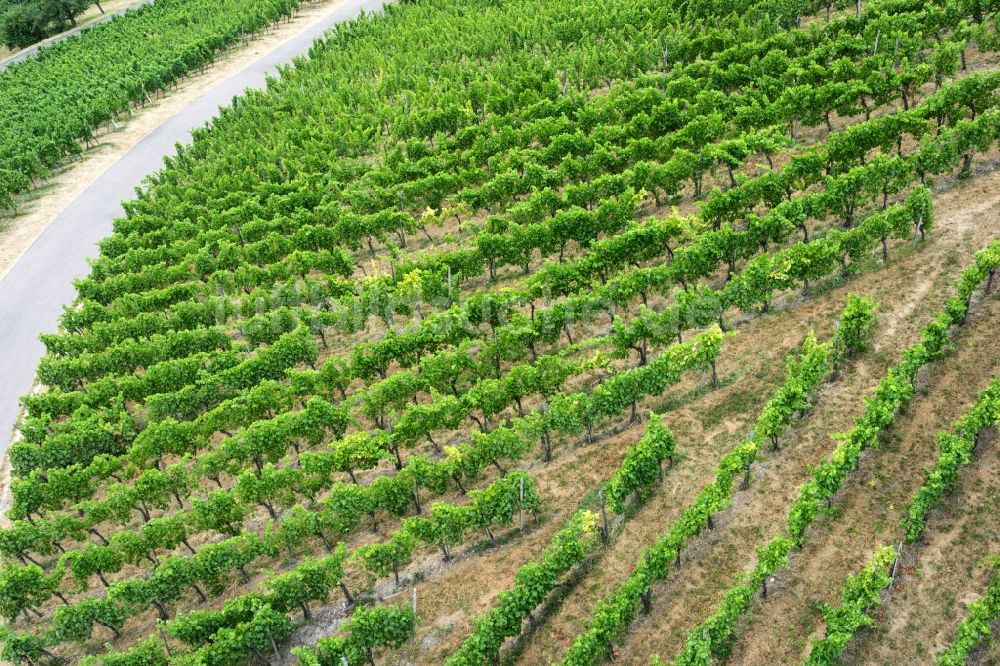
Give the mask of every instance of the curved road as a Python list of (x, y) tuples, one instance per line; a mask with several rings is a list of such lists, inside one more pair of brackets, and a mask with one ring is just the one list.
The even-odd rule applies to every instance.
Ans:
[(29, 390), (44, 349), (38, 337), (42, 333), (55, 331), (64, 306), (73, 302), (76, 294), (71, 282), (89, 273), (87, 257), (97, 255), (96, 243), (112, 232), (112, 220), (125, 214), (119, 202), (131, 198), (145, 176), (161, 168), (163, 156), (175, 153), (175, 143), (190, 141), (190, 131), (211, 119), (219, 107), (229, 105), (232, 99), (248, 88), (264, 88), (267, 75), (275, 75), (275, 67), (308, 50), (313, 42), (335, 23), (357, 16), (360, 11), (372, 12), (380, 9), (390, 0), (348, 0), (320, 22), (276, 48), (233, 76), (212, 87), (189, 106), (165, 122), (143, 139), (97, 179), (49, 225), (0, 281), (0, 459), (4, 455), (19, 412), (19, 398)]

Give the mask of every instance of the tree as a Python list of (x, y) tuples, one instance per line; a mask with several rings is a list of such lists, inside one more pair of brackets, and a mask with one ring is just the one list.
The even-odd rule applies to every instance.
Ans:
[(16, 633), (5, 627), (0, 627), (0, 638), (4, 646), (0, 656), (10, 663), (25, 663), (32, 664), (41, 659), (43, 655), (55, 661), (59, 659), (47, 649), (47, 642), (44, 637), (30, 633)]
[(838, 363), (855, 355), (862, 353), (867, 349), (868, 343), (876, 324), (874, 315), (877, 305), (872, 299), (848, 293), (845, 306), (839, 322), (835, 342)]
[(471, 525), (471, 516), (467, 507), (442, 502), (432, 504), (430, 508), (431, 518), (415, 517), (403, 519), (403, 528), (419, 540), (429, 544), (436, 544), (441, 548), (445, 563), (451, 560), (450, 548), (462, 542), (466, 531)]
[[(14, 50), (22, 49), (43, 40), (49, 35), (48, 26), (48, 18), (42, 10), (40, 4), (32, 2), (24, 2), (11, 5), (0, 16), (0, 37), (7, 48)], [(13, 198), (5, 207), (13, 208)], [(22, 187), (9, 190), (13, 192), (21, 191)]]
[(66, 29), (67, 24), (76, 28), (77, 24), (76, 18), (92, 4), (96, 4), (103, 14), (103, 9), (99, 3), (91, 0), (24, 0), (13, 5), (0, 16), (0, 35), (8, 48), (19, 49), (29, 46), (53, 34), (59, 33)]
[(39, 564), (32, 558), (32, 553), (43, 555), (51, 555), (55, 550), (52, 544), (53, 534), (40, 525), (17, 519), (10, 528), (0, 529), (0, 553), (8, 557), (16, 557), (24, 564), (30, 563)]
[(279, 641), (285, 641), (292, 634), (293, 626), (289, 618), (260, 599), (253, 599), (251, 603), (252, 611), (251, 617), (232, 626), (221, 626), (212, 636), (211, 641), (191, 653), (171, 662), (183, 664), (235, 664), (244, 662), (251, 654), (262, 663), (271, 663), (265, 655), (278, 654), (277, 645)]
[(40, 4), (44, 11), (53, 20), (57, 20), (62, 19), (69, 22), (73, 27), (77, 26), (76, 17), (83, 13), (93, 3), (92, 0), (40, 0)]
[(245, 581), (250, 579), (245, 567), (258, 557), (265, 554), (275, 555), (277, 551), (276, 545), (252, 534), (243, 536), (230, 538), (220, 542), (203, 545), (191, 558), (192, 575), (205, 584), (208, 592), (214, 595), (220, 595), (232, 581), (235, 572), (239, 572)]
[(469, 494), (472, 499), (471, 522), (486, 532), (491, 541), (495, 541), (492, 527), (509, 523), (518, 512), (524, 510), (536, 513), (540, 507), (540, 501), (533, 478), (523, 471), (514, 471), (499, 479), (483, 490), (470, 491)]

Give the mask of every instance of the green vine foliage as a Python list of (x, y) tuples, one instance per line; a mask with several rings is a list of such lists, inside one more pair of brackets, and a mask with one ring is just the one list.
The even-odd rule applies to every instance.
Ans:
[(647, 495), (654, 484), (662, 478), (662, 466), (664, 461), (672, 462), (676, 445), (676, 441), (670, 431), (662, 422), (662, 416), (652, 413), (645, 433), (636, 444), (628, 449), (623, 460), (610, 479), (605, 490), (605, 497), (608, 507), (617, 514), (624, 513), (627, 500), (635, 494)]
[(473, 632), (446, 661), (447, 666), (479, 666), (485, 663), (495, 663), (505, 639), (519, 635), (524, 621), (545, 599), (562, 577), (584, 558), (599, 541), (596, 536), (598, 516), (591, 512), (583, 510), (576, 513), (564, 528), (555, 534), (538, 560), (522, 566), (515, 575), (514, 587), (501, 593), (496, 608), (475, 620)]
[(863, 353), (867, 350), (867, 343), (873, 334), (873, 330), (876, 322), (874, 314), (877, 304), (870, 298), (849, 294), (840, 318), (834, 346), (837, 350), (838, 356), (838, 361)]
[(865, 410), (848, 433), (840, 436), (838, 445), (829, 459), (818, 466), (812, 478), (802, 487), (800, 496), (790, 509), (788, 517), (788, 531), (796, 543), (801, 543), (821, 504), (838, 490), (849, 473), (854, 469), (863, 450), (877, 444), (878, 434), (891, 424), (899, 410), (906, 407), (913, 394), (915, 376), (923, 365), (938, 359), (949, 347), (948, 329), (964, 321), (973, 291), (989, 278), (990, 273), (1000, 266), (1000, 242), (995, 242), (977, 254), (975, 263), (964, 271), (958, 281), (958, 296), (949, 299), (945, 310), (921, 330), (920, 341), (903, 352), (901, 360), (889, 370), (888, 374), (865, 401)]
[(359, 607), (343, 626), (339, 635), (323, 639), (313, 648), (297, 647), (292, 650), (303, 666), (342, 666), (344, 660), (351, 666), (360, 666), (374, 663), (375, 650), (399, 648), (414, 634), (417, 619), (410, 608), (390, 605), (371, 608)]
[[(742, 443), (722, 460), (717, 469), (715, 482), (706, 486), (658, 544), (644, 553), (643, 560), (624, 584), (601, 602), (588, 629), (574, 640), (561, 664), (567, 665), (598, 664), (608, 655), (613, 643), (636, 617), (644, 596), (649, 594), (653, 583), (666, 577), (672, 564), (679, 560), (684, 546), (710, 524), (711, 516), (729, 506), (732, 500), (736, 478), (749, 478), (749, 468), (758, 453), (761, 434), (774, 438), (786, 429), (794, 411), (804, 409), (806, 399), (831, 374), (833, 341), (819, 344), (811, 332), (797, 352), (789, 356), (786, 365), (786, 380), (761, 412), (754, 438)], [(732, 632), (732, 626), (749, 605), (752, 594), (763, 585), (766, 578), (785, 562), (794, 541), (787, 538), (777, 538), (759, 553), (760, 559), (748, 582), (727, 596), (722, 611), (690, 633), (680, 663), (708, 663), (701, 660), (722, 654)]]
[(930, 511), (957, 483), (959, 469), (972, 460), (979, 434), (984, 430), (1000, 423), (1000, 378), (996, 378), (978, 397), (975, 405), (954, 424), (951, 432), (941, 432), (938, 436), (940, 453), (937, 463), (926, 475), (924, 482), (914, 495), (901, 521), (908, 544), (916, 542), (923, 532)]
[[(948, 345), (947, 329), (964, 321), (971, 295), (1000, 267), (1000, 240), (976, 253), (974, 264), (966, 269), (958, 280), (958, 297), (950, 298), (944, 312), (922, 329), (920, 342), (904, 351), (901, 360), (891, 368), (872, 396), (865, 400), (865, 411), (850, 432), (838, 437), (839, 442), (831, 457), (814, 470), (813, 477), (800, 488), (800, 495), (789, 509), (785, 535), (777, 537), (758, 553), (758, 563), (747, 576), (748, 581), (727, 591), (720, 609), (707, 620), (689, 631), (685, 643), (674, 664), (678, 666), (709, 665), (713, 659), (725, 658), (734, 641), (737, 622), (749, 610), (753, 595), (777, 569), (783, 567), (791, 550), (804, 542), (808, 528), (817, 515), (822, 501), (832, 496), (855, 467), (863, 448), (876, 444), (879, 433), (891, 424), (898, 409), (906, 404), (912, 395), (914, 378), (919, 369), (939, 356)], [(929, 473), (927, 482), (918, 491), (902, 519), (908, 539), (915, 540), (923, 529), (928, 509), (943, 493), (947, 483), (953, 483), (954, 469), (967, 457), (979, 428), (997, 419), (995, 380), (980, 396), (974, 408), (958, 422), (967, 428), (960, 437), (944, 435), (939, 466)], [(839, 653), (858, 627), (865, 626), (867, 605), (845, 604), (843, 614), (831, 611), (830, 619), (837, 635), (815, 653), (815, 659), (828, 659)], [(895, 550), (890, 548), (887, 555), (880, 551), (875, 564), (890, 557), (895, 560)], [(863, 304), (864, 317), (857, 318), (863, 322), (875, 309), (869, 304)], [(866, 574), (868, 581), (879, 581), (877, 567)], [(858, 302), (850, 298), (845, 308), (856, 311)], [(870, 600), (874, 582), (862, 589)], [(861, 329), (871, 331), (871, 324), (864, 324)], [(843, 325), (836, 335), (843, 335)]]
[(984, 596), (970, 604), (967, 617), (961, 622), (951, 643), (938, 659), (938, 666), (964, 666), (973, 650), (984, 641), (989, 640), (993, 633), (992, 626), (1000, 616), (1000, 557), (992, 562), (997, 572)]
[[(972, 8), (948, 1), (885, 0), (852, 17), (793, 28), (807, 3), (743, 1), (673, 5), (656, 0), (511, 0), (503, 2), (405, 2), (341, 25), (261, 91), (243, 96), (167, 163), (126, 208), (62, 319), (62, 332), (43, 336), (48, 353), (38, 372), (49, 389), (24, 398), (23, 439), (12, 446), (14, 525), (0, 531), (0, 552), (22, 563), (0, 571), (0, 612), (16, 619), (82, 590), (40, 629), (3, 633), (5, 659), (38, 663), (60, 644), (123, 630), (123, 620), (155, 611), (166, 634), (182, 642), (172, 660), (182, 663), (269, 662), (300, 611), (305, 618), (338, 590), (355, 605), (347, 585), (397, 574), (422, 551), (490, 538), (542, 504), (534, 480), (518, 469), (539, 443), (547, 461), (558, 438), (572, 438), (626, 414), (694, 371), (715, 382), (729, 308), (750, 312), (887, 249), (887, 240), (920, 237), (934, 226), (930, 189), (915, 183), (961, 167), (996, 142), (998, 74), (978, 71), (949, 82), (970, 38), (996, 44), (989, 30), (961, 25)], [(20, 121), (3, 126), (0, 207), (89, 139), (93, 127), (140, 98), (205, 62), (234, 37), (245, 2), (187, 3), (183, 40), (154, 18), (177, 3), (160, 0), (152, 8), (48, 51), (29, 67), (48, 87), (13, 85)], [(825, 376), (870, 330), (872, 312), (861, 301), (841, 318), (840, 345), (809, 340), (787, 364), (786, 385), (761, 416), (756, 435), (725, 457), (715, 476), (608, 603), (569, 653), (579, 664), (607, 653), (687, 546), (731, 501), (767, 438), (777, 442)], [(986, 255), (946, 311), (873, 400), (872, 416), (804, 490), (802, 534), (864, 446), (912, 396), (911, 375), (947, 348), (947, 328), (964, 316), (975, 288), (997, 265)], [(594, 542), (590, 525), (551, 545), (552, 568), (526, 567), (495, 618), (475, 630), (487, 660), (519, 629), (535, 604)], [(649, 490), (673, 442), (657, 423), (628, 455), (607, 494), (618, 509)], [(138, 27), (164, 37), (136, 48), (142, 66), (53, 108), (52, 97), (80, 87), (80, 66), (97, 78), (136, 60), (107, 58), (105, 35)], [(789, 151), (800, 128), (889, 107), (900, 99), (902, 112), (879, 113), (783, 160), (780, 169), (742, 169)], [(178, 607), (214, 596), (280, 560), (297, 562), (219, 608), (177, 613)], [(398, 640), (366, 628), (379, 618), (361, 613), (344, 643), (357, 661)], [(651, 199), (669, 206), (691, 185), (702, 201), (696, 213), (640, 220)], [(357, 529), (386, 520), (401, 527), (349, 555), (341, 544)], [(158, 663), (166, 658), (144, 644), (102, 656), (104, 663)], [(735, 593), (707, 648), (720, 651), (724, 627), (749, 597), (748, 586)], [(788, 543), (779, 540), (760, 552), (760, 575), (779, 567)], [(256, 3), (255, 27), (292, 9)], [(457, 447), (438, 446), (439, 431), (472, 431)], [(701, 191), (707, 175), (728, 174), (728, 186)], [(573, 339), (608, 320), (609, 335)], [(450, 226), (442, 249), (426, 229)], [(894, 48), (871, 48), (870, 39), (891, 34)], [(367, 273), (368, 257), (384, 259), (384, 274)], [(919, 100), (910, 99), (933, 79), (941, 88)], [(833, 217), (844, 228), (815, 231)], [(479, 289), (495, 278), (511, 287)], [(23, 130), (41, 115), (47, 127)], [(768, 21), (746, 23), (765, 8)], [(497, 481), (479, 483), (495, 467)]]
[(877, 551), (870, 564), (857, 575), (849, 575), (841, 592), (841, 603), (837, 606), (826, 606), (823, 610), (825, 633), (823, 639), (814, 639), (811, 652), (803, 664), (807, 666), (831, 666), (838, 663), (843, 649), (852, 638), (858, 629), (874, 624), (874, 620), (868, 614), (871, 609), (880, 604), (882, 590), (888, 586), (892, 579), (890, 574), (898, 555), (894, 547), (882, 547)]
[[(942, 453), (938, 462), (907, 508), (902, 523), (908, 543), (914, 542), (922, 533), (928, 511), (957, 480), (957, 468), (970, 460), (978, 434), (983, 430), (996, 424), (1000, 418), (1000, 379), (995, 379), (985, 391), (980, 394), (974, 406), (954, 425), (959, 435), (943, 432), (938, 435)], [(856, 576), (849, 576), (842, 593), (842, 604), (838, 607), (824, 609), (825, 638), (814, 641), (813, 649), (805, 663), (814, 666), (839, 663), (839, 655), (858, 629), (873, 624), (868, 612), (879, 603), (881, 590), (891, 582), (890, 572), (897, 557), (895, 548), (887, 547), (879, 550), (868, 567)], [(974, 608), (964, 635), (961, 627), (958, 645), (975, 644), (970, 638), (978, 632), (983, 636), (975, 614), (983, 612), (978, 607)], [(989, 595), (979, 603), (987, 608), (992, 601)], [(994, 618), (1000, 611), (1000, 606), (993, 603)], [(985, 625), (988, 633), (989, 622)]]

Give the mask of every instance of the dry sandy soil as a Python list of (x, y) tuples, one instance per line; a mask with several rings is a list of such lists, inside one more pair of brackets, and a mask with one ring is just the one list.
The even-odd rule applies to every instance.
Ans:
[(98, 135), (99, 145), (86, 151), (81, 159), (70, 162), (51, 179), (49, 184), (32, 193), (15, 218), (0, 218), (0, 280), (49, 223), (106, 170), (141, 140), (169, 118), (192, 103), (207, 88), (237, 73), (248, 64), (321, 21), (341, 4), (340, 0), (319, 0), (307, 4), (290, 22), (282, 22), (279, 27), (253, 37), (225, 53), (203, 73), (181, 81), (176, 88), (155, 99), (154, 104), (136, 110), (128, 121), (119, 123), (120, 129)]

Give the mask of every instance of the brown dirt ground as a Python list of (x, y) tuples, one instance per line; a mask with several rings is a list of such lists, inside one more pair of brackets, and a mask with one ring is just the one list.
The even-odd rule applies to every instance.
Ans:
[[(879, 545), (900, 540), (899, 516), (914, 491), (923, 482), (922, 470), (931, 465), (937, 456), (935, 433), (959, 416), (1000, 365), (1000, 355), (992, 337), (1000, 304), (994, 297), (971, 317), (968, 327), (957, 336), (957, 352), (926, 372), (913, 405), (893, 429), (891, 438), (878, 450), (866, 454), (858, 471), (834, 502), (834, 507), (813, 532), (803, 551), (794, 557), (791, 566), (776, 577), (777, 592), (755, 608), (755, 616), (745, 628), (731, 659), (733, 664), (798, 663), (808, 652), (809, 640), (823, 624), (818, 613), (821, 602), (835, 603), (845, 575), (861, 568)], [(950, 560), (977, 559), (996, 549), (996, 539), (993, 543), (953, 542), (945, 557)], [(982, 518), (983, 524), (976, 527), (994, 535), (1000, 527), (996, 514), (982, 515), (977, 511), (974, 519)], [(925, 636), (939, 631), (947, 635), (956, 623), (946, 622), (944, 627), (928, 624), (926, 615), (919, 630)], [(892, 658), (887, 662), (863, 659), (859, 663), (902, 663)], [(891, 614), (896, 599), (890, 599)]]
[[(1000, 444), (994, 431), (992, 438), (983, 438), (972, 462), (961, 472), (958, 486), (931, 515), (923, 540), (904, 550), (899, 577), (887, 602), (878, 612), (878, 624), (860, 634), (851, 649), (851, 662), (877, 664), (921, 663), (939, 654), (950, 644), (958, 623), (967, 616), (967, 605), (982, 596), (995, 575), (995, 570), (983, 564), (988, 555), (1000, 555), (1000, 487), (995, 483), (1000, 476)], [(1000, 652), (983, 650), (979, 664), (1000, 664)], [(919, 432), (920, 436), (929, 437), (930, 433)]]

